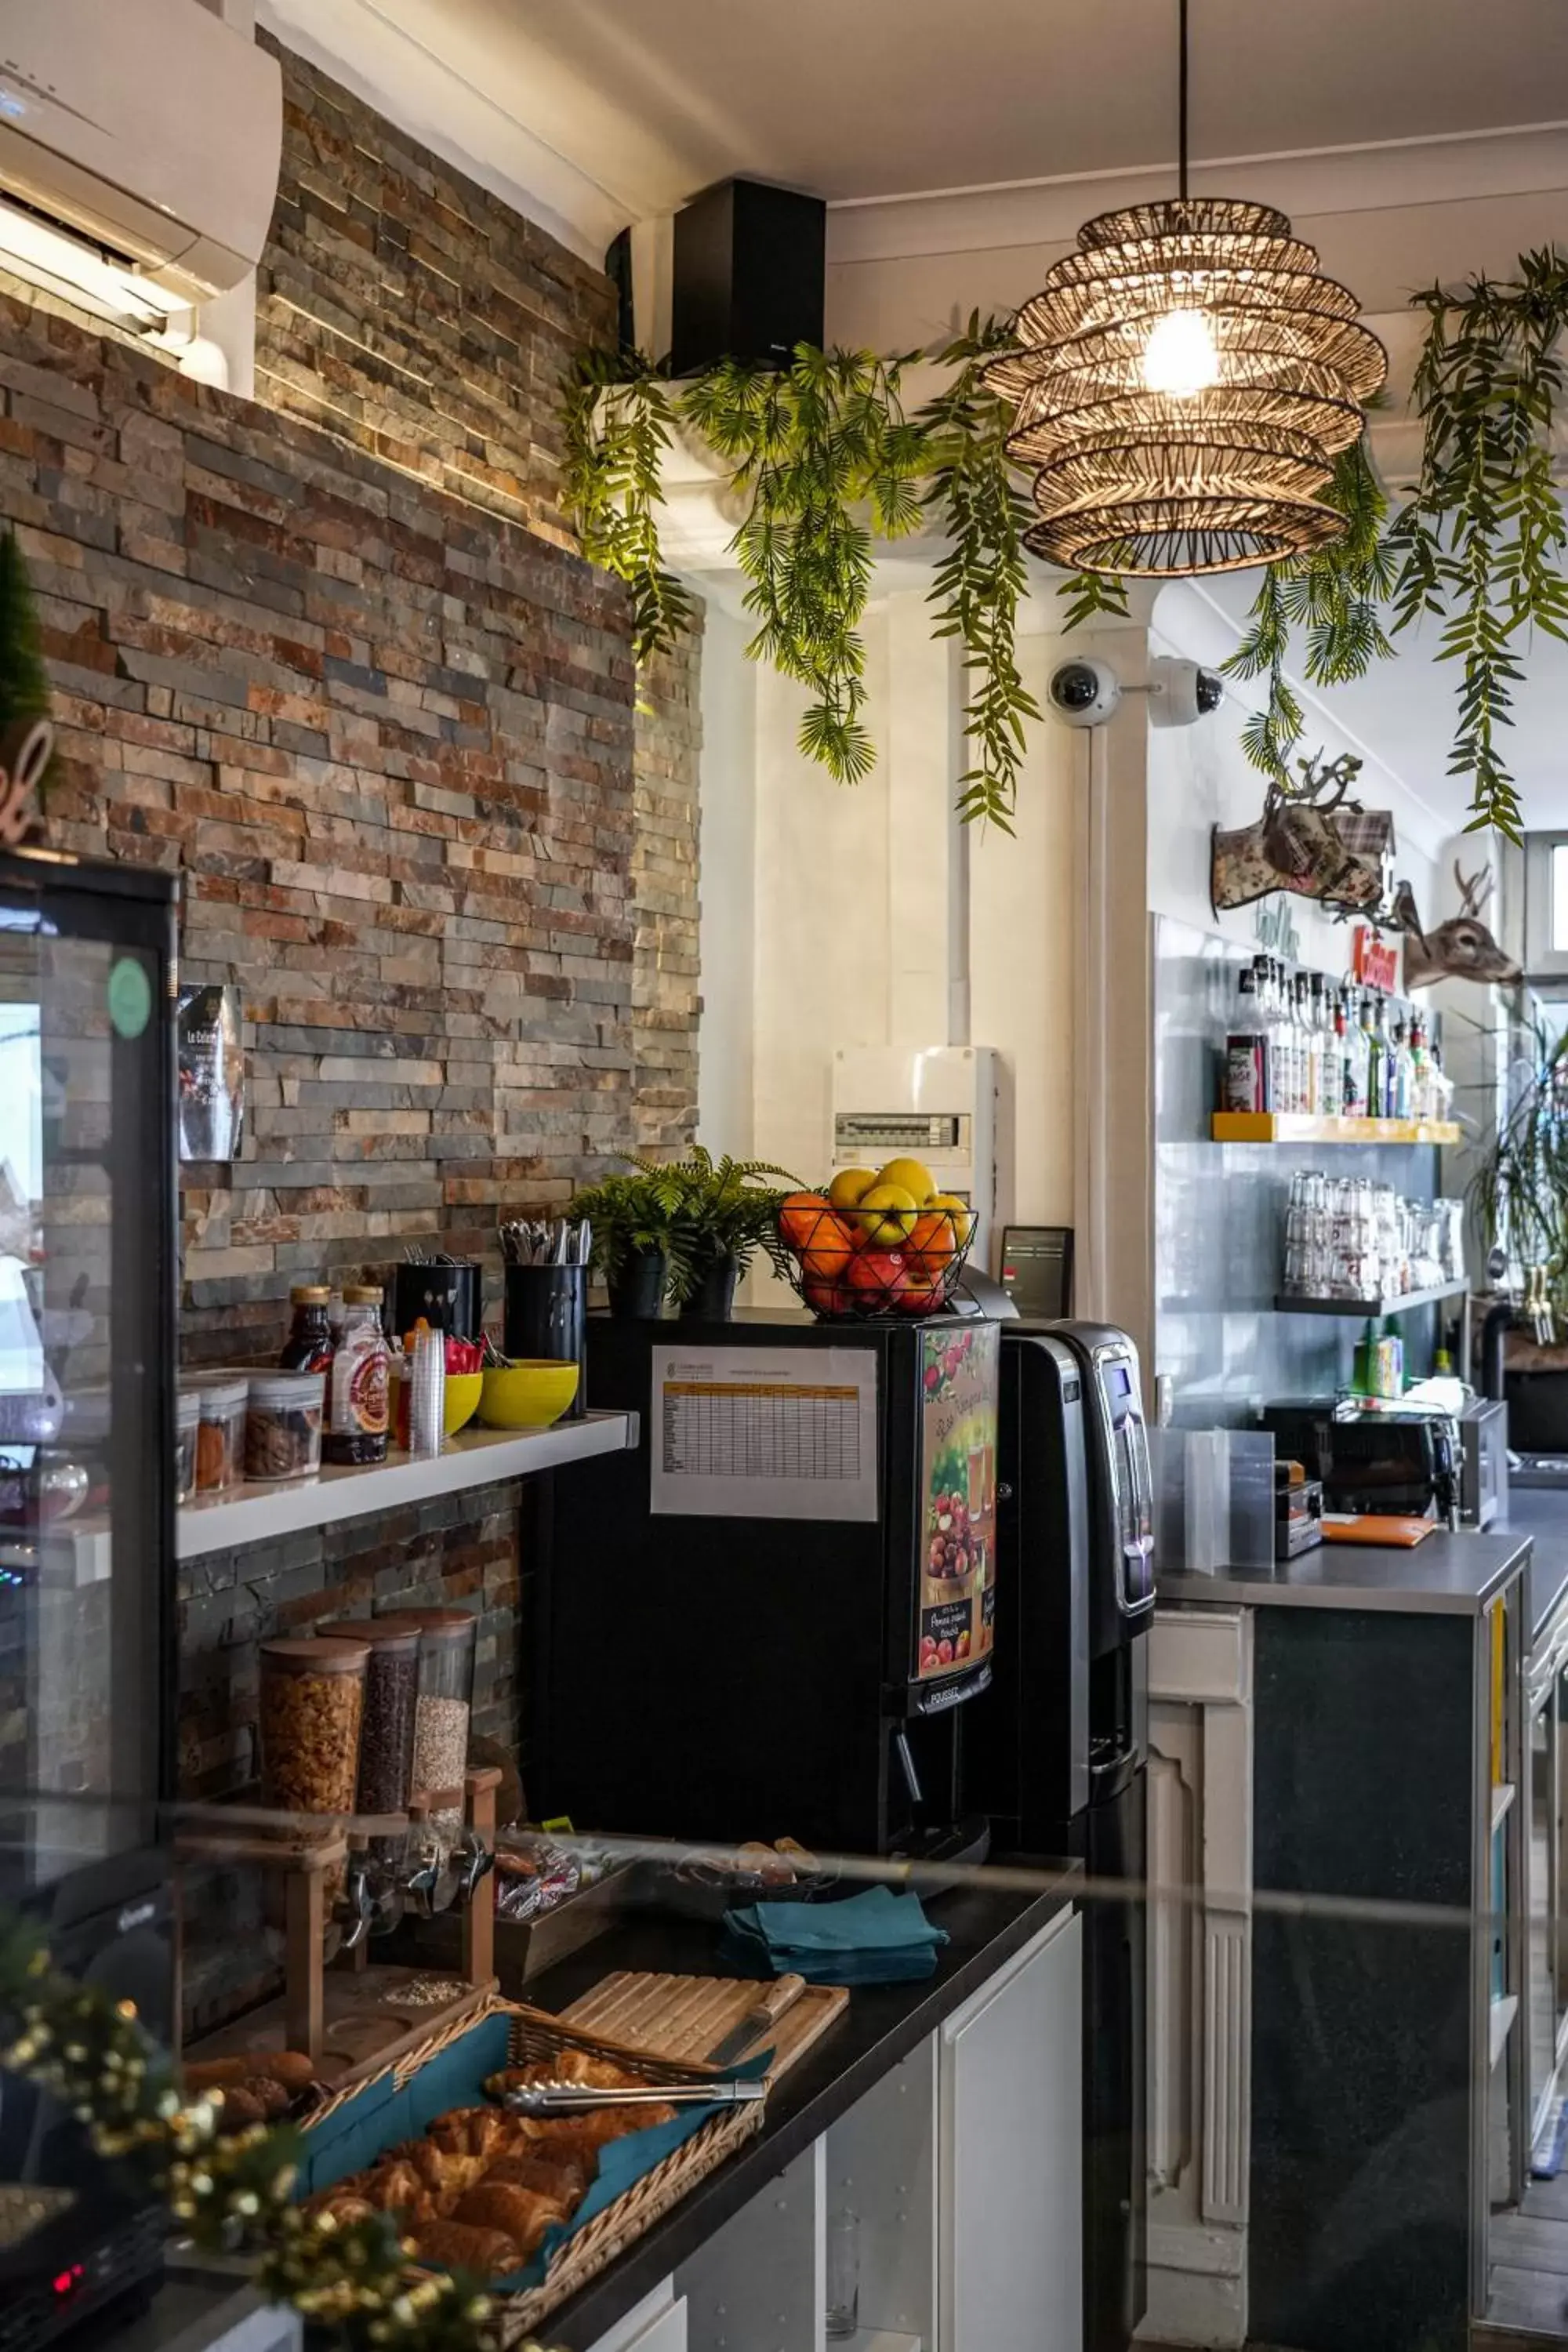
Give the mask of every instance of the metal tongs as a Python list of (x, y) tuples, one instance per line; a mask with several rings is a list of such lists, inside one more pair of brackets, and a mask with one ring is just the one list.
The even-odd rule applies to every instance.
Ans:
[(547, 2082), (526, 2086), (504, 2094), (500, 2104), (512, 2112), (535, 2116), (592, 2112), (606, 2106), (664, 2104), (704, 2104), (742, 2105), (765, 2098), (768, 2084), (763, 2080), (729, 2081), (717, 2079), (713, 2083), (605, 2087), (570, 2083)]

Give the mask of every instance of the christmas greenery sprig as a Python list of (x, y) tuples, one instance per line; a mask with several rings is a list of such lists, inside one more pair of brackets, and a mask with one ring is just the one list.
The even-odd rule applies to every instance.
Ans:
[(261, 2126), (220, 2137), (218, 2095), (184, 2096), (169, 2057), (156, 2050), (129, 2004), (54, 1972), (37, 1927), (12, 1912), (0, 1912), (0, 2067), (51, 2094), (85, 2129), (96, 2152), (146, 2192), (165, 2201), (174, 2223), (204, 2251), (251, 2254), (260, 2292), (298, 2309), (311, 2324), (330, 2328), (346, 2352), (489, 2352), (490, 2307), (488, 2298), (447, 2274), (412, 2275), (390, 2215), (339, 2228), (292, 2202), (299, 2135)]

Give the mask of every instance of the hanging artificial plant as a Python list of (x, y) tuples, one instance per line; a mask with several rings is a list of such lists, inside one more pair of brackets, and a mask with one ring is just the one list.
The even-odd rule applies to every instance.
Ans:
[(1386, 604), (1393, 635), (1430, 614), (1441, 624), (1436, 657), (1460, 664), (1458, 722), (1448, 772), (1472, 782), (1471, 830), (1489, 825), (1517, 842), (1523, 814), (1496, 731), (1511, 722), (1513, 692), (1523, 677), (1521, 641), (1532, 629), (1568, 638), (1567, 528), (1553, 478), (1552, 440), (1563, 385), (1560, 341), (1568, 331), (1568, 256), (1540, 250), (1521, 257), (1515, 280), (1470, 279), (1461, 292), (1434, 287), (1413, 299), (1428, 320), (1413, 394), (1425, 430), (1419, 478), (1384, 529), (1387, 503), (1361, 447), (1342, 459), (1331, 496), (1350, 520), (1344, 539), (1309, 560), (1266, 572), (1230, 674), (1268, 677), (1268, 700), (1243, 737), (1253, 763), (1277, 778), (1303, 729), (1302, 712), (1283, 674), (1293, 625), (1307, 625), (1306, 677), (1327, 686), (1359, 676), (1392, 648), (1378, 610)]
[(565, 496), (587, 555), (626, 581), (632, 590), (635, 651), (640, 663), (670, 645), (689, 619), (689, 599), (662, 565), (656, 526), (661, 459), (680, 424), (694, 428), (726, 462), (745, 514), (732, 541), (757, 628), (748, 650), (811, 690), (798, 736), (802, 751), (847, 783), (868, 775), (876, 757), (865, 719), (865, 650), (860, 630), (872, 577), (874, 536), (896, 540), (934, 519), (949, 541), (931, 591), (934, 635), (958, 638), (969, 683), (964, 725), (975, 756), (962, 782), (963, 814), (1010, 827), (1027, 721), (1039, 714), (1015, 660), (1016, 608), (1026, 584), (1021, 538), (1029, 519), (1004, 447), (1012, 411), (982, 384), (981, 362), (1007, 344), (1005, 324), (976, 315), (938, 357), (956, 372), (943, 393), (910, 415), (901, 404), (901, 373), (911, 360), (799, 346), (789, 366), (775, 370), (725, 359), (681, 388), (668, 383), (641, 355), (587, 353), (567, 389)]
[[(946, 392), (906, 416), (900, 395), (904, 360), (799, 347), (789, 368), (773, 373), (724, 361), (681, 388), (637, 354), (585, 356), (568, 388), (566, 495), (586, 552), (630, 583), (638, 659), (668, 646), (688, 619), (689, 599), (660, 561), (657, 520), (663, 455), (682, 425), (699, 431), (727, 463), (746, 511), (734, 542), (758, 630), (748, 649), (812, 689), (800, 747), (842, 782), (858, 781), (872, 766), (860, 628), (870, 584), (873, 534), (897, 538), (928, 522), (948, 543), (932, 588), (933, 634), (959, 639), (968, 684), (964, 723), (974, 754), (960, 788), (963, 814), (1011, 827), (1027, 723), (1039, 714), (1016, 664), (1016, 607), (1027, 586), (1022, 540), (1034, 514), (1006, 452), (1013, 412), (984, 384), (983, 361), (1009, 347), (1008, 325), (973, 314), (963, 335), (933, 356), (955, 372)], [(1436, 287), (1414, 300), (1428, 320), (1414, 399), (1425, 430), (1419, 478), (1392, 515), (1363, 437), (1340, 457), (1327, 498), (1347, 524), (1338, 541), (1265, 570), (1230, 676), (1267, 680), (1266, 699), (1242, 736), (1247, 756), (1267, 775), (1287, 782), (1305, 719), (1286, 670), (1296, 632), (1305, 633), (1300, 675), (1326, 688), (1362, 677), (1424, 613), (1441, 622), (1437, 656), (1461, 666), (1451, 772), (1472, 780), (1472, 823), (1519, 838), (1522, 812), (1499, 741), (1522, 675), (1522, 640), (1532, 628), (1568, 639), (1568, 530), (1553, 481), (1552, 442), (1563, 387), (1559, 343), (1568, 329), (1568, 257), (1544, 250), (1521, 257), (1515, 280), (1472, 279), (1459, 293)], [(1083, 572), (1059, 582), (1066, 626), (1129, 614), (1124, 584), (1111, 574)]]

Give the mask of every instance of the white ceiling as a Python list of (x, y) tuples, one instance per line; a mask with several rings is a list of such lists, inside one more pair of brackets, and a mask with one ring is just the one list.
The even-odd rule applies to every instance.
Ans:
[[(626, 219), (664, 213), (731, 172), (779, 181), (839, 201), (1149, 168), (1175, 156), (1175, 0), (271, 0), (268, 15), (341, 47), (356, 9), (364, 40), (393, 28), (420, 46), (434, 69), (461, 80), (616, 200)], [(1555, 121), (1568, 114), (1568, 5), (1549, 0), (1314, 0), (1305, 8), (1270, 0), (1194, 0), (1192, 138), (1194, 156), (1219, 159), (1395, 143)]]

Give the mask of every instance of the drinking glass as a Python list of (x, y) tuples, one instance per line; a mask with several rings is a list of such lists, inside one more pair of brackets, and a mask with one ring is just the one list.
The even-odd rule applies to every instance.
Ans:
[(842, 2210), (829, 2216), (826, 2227), (826, 2336), (837, 2342), (855, 2336), (858, 2326), (859, 2230), (858, 2218), (853, 2211)]

